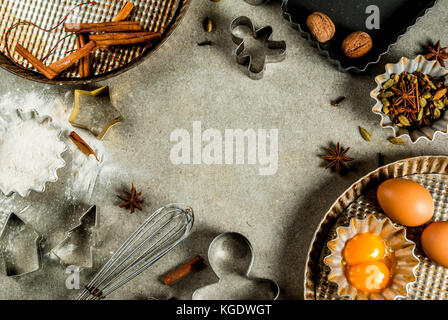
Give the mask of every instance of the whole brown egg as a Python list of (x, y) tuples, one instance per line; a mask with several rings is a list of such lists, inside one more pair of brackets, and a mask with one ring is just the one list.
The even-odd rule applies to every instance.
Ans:
[(434, 203), (430, 193), (429, 193), (425, 187), (411, 180), (399, 178), (387, 180), (380, 184), (377, 191), (377, 199), (383, 211), (394, 221), (403, 225), (411, 227), (419, 226), (424, 224), (432, 218), (434, 211)]
[(422, 234), (421, 241), (423, 249), (425, 253), (431, 260), (444, 267), (448, 269), (448, 221), (440, 221), (438, 222), (434, 222), (426, 227)]

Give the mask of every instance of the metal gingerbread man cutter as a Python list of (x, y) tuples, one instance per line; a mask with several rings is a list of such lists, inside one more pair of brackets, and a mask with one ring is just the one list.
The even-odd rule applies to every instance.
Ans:
[[(252, 79), (257, 80), (262, 78), (267, 63), (279, 62), (285, 59), (286, 53), (286, 45), (285, 41), (276, 41), (272, 40), (272, 36), (273, 30), (271, 26), (266, 26), (257, 30), (251, 20), (245, 16), (236, 17), (231, 23), (230, 30), (233, 42), (238, 45), (234, 53), (236, 55), (236, 59), (239, 64), (248, 65), (249, 77)], [(250, 53), (246, 52), (245, 44), (243, 39), (235, 34), (235, 28), (244, 26), (250, 29), (254, 38), (260, 40), (264, 40), (268, 49), (273, 52), (265, 55), (260, 59), (254, 59)]]

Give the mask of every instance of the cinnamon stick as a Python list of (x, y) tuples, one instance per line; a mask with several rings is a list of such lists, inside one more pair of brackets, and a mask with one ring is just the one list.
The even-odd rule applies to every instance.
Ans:
[(159, 39), (163, 36), (158, 32), (154, 32), (156, 33), (149, 34), (146, 36), (137, 36), (118, 38), (112, 38), (101, 40), (95, 41), (97, 45), (97, 47), (103, 47), (119, 45), (124, 45), (139, 44), (148, 42), (154, 40)]
[(91, 147), (75, 132), (73, 130), (71, 133), (70, 131), (69, 137), (78, 148), (85, 154), (89, 157), (92, 153), (98, 162), (99, 160), (97, 156)]
[(202, 257), (198, 256), (196, 256), (184, 264), (178, 267), (172, 271), (162, 277), (161, 280), (165, 285), (170, 285), (175, 282), (179, 280), (189, 274), (193, 271), (201, 269), (204, 265), (204, 261)]
[(83, 31), (88, 32), (124, 32), (141, 31), (141, 26), (139, 21), (119, 21), (115, 22), (90, 23), (65, 23), (65, 32), (79, 32)]
[(30, 63), (40, 72), (46, 77), (51, 80), (52, 79), (57, 76), (57, 72), (56, 72), (49, 67), (48, 67), (41, 61), (34, 56), (27, 50), (22, 46), (18, 43), (15, 48), (15, 51), (18, 53)]
[(130, 1), (126, 2), (117, 15), (112, 21), (115, 22), (126, 20), (129, 15), (133, 9), (134, 7), (134, 6)]
[[(81, 78), (88, 77), (91, 75), (91, 69), (90, 54), (82, 58), (79, 63), (79, 74)], [(76, 35), (76, 41), (78, 48), (79, 50), (89, 42), (89, 38), (88, 34), (82, 33)]]
[(134, 32), (132, 33), (113, 33), (93, 34), (89, 35), (89, 39), (94, 41), (96, 42), (98, 41), (109, 40), (128, 39), (136, 37), (146, 37), (155, 34), (161, 34), (158, 32)]
[(88, 55), (93, 51), (96, 50), (97, 46), (95, 42), (91, 41), (88, 43), (80, 49), (57, 61), (50, 65), (49, 67), (57, 73), (59, 73), (67, 69), (78, 61), (82, 58)]

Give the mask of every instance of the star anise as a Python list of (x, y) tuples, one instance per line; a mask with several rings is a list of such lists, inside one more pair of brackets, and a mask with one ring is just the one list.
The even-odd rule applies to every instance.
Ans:
[(440, 41), (440, 39), (435, 46), (430, 45), (426, 46), (428, 53), (423, 56), (428, 60), (435, 60), (439, 62), (441, 66), (445, 67), (444, 59), (448, 59), (447, 47), (441, 48)]
[(145, 200), (139, 199), (139, 196), (143, 193), (141, 192), (137, 193), (136, 190), (135, 186), (132, 184), (131, 192), (130, 193), (125, 190), (122, 191), (126, 194), (123, 196), (118, 195), (117, 197), (122, 200), (124, 201), (121, 205), (120, 203), (120, 208), (124, 208), (125, 207), (130, 208), (130, 214), (134, 213), (135, 208), (138, 208), (142, 212), (142, 208), (141, 204), (143, 204)]
[(403, 113), (405, 116), (414, 120), (416, 117), (416, 113), (419, 112), (416, 101), (416, 89), (412, 83), (408, 88), (404, 82), (401, 82), (400, 89), (392, 88), (392, 90), (395, 94), (395, 99), (393, 103), (393, 107), (395, 111), (399, 113)]
[(339, 172), (341, 168), (345, 168), (348, 169), (350, 168), (347, 162), (355, 159), (346, 155), (350, 148), (342, 148), (339, 142), (338, 142), (335, 149), (333, 149), (329, 147), (326, 148), (328, 155), (324, 155), (320, 157), (330, 162), (326, 165), (326, 169), (330, 168), (334, 168), (335, 172)]

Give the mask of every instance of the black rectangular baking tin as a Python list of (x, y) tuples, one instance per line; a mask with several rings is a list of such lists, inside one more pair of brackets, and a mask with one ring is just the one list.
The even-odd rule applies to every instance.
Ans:
[[(417, 22), (438, 0), (431, 1), (417, 0), (341, 0), (337, 1), (319, 0), (282, 0), (282, 7), (283, 15), (314, 46), (318, 48), (319, 52), (327, 57), (330, 62), (338, 66), (339, 70), (359, 73), (366, 71), (368, 67), (377, 63), (409, 28)], [(311, 36), (306, 25), (306, 19), (313, 11), (320, 11), (328, 15), (336, 26), (335, 36), (329, 41), (325, 43), (319, 43)], [(365, 31), (372, 37), (373, 47), (369, 53), (359, 59), (350, 59), (343, 54), (341, 44), (345, 37), (355, 31)], [(367, 30), (366, 25), (366, 20), (369, 15), (364, 12), (369, 4), (378, 6), (380, 14), (380, 30)]]

